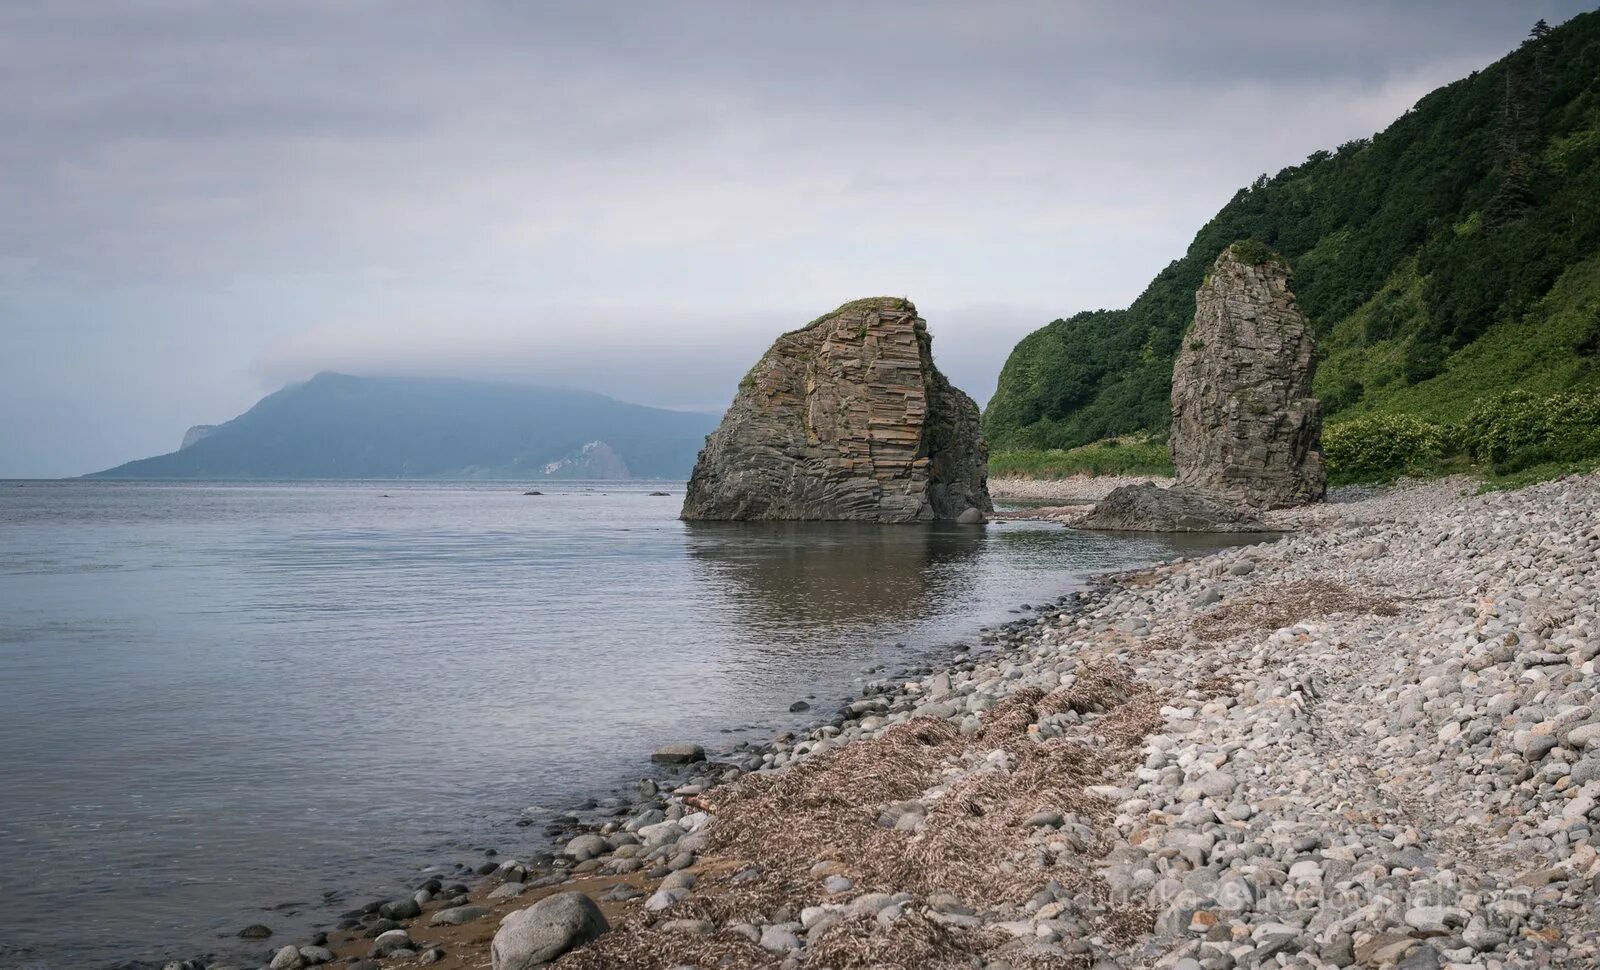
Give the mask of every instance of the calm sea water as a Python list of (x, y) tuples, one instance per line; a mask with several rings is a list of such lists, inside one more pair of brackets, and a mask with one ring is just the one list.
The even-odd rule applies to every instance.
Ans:
[(656, 743), (693, 739), (712, 747), (801, 723), (788, 705), (812, 694), (825, 712), (867, 678), (862, 668), (948, 655), (953, 642), (1079, 584), (1085, 575), (1184, 553), (1171, 539), (1098, 537), (1035, 523), (950, 527), (827, 525), (692, 525), (676, 521), (681, 485), (542, 485), (538, 498), (513, 485), (387, 483), (267, 485), (0, 483), (0, 885), (6, 898), (0, 965), (89, 966), (123, 960), (241, 952), (233, 934), (250, 921), (273, 925), (279, 945), (349, 904), (321, 905), (324, 889), (370, 898), (409, 883), (421, 865), (481, 861), (484, 846), (511, 854), (537, 837), (513, 823), (532, 807), (562, 809), (640, 777)]

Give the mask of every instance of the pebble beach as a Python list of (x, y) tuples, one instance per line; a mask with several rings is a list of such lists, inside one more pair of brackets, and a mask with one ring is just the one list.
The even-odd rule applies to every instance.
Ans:
[[(316, 940), (260, 940), (263, 965), (286, 970), (338, 961), (353, 967), (698, 967), (1227, 968), (1288, 967), (1518, 968), (1600, 966), (1599, 853), (1590, 840), (1600, 817), (1600, 706), (1594, 673), (1600, 644), (1600, 474), (1485, 495), (1461, 477), (1334, 495), (1327, 504), (1270, 514), (1281, 539), (1102, 578), (1094, 587), (1030, 609), (942, 664), (874, 681), (838, 711), (820, 711), (815, 729), (719, 751), (688, 743), (657, 752), (662, 772), (628, 794), (596, 801), (550, 830), (554, 845), (450, 875), (424, 874), (413, 896), (354, 907)], [(168, 969), (253, 965), (193, 960)]]

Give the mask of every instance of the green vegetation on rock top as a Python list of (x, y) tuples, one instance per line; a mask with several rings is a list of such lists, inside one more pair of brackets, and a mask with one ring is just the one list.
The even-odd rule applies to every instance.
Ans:
[(1251, 265), (1261, 265), (1269, 263), (1283, 264), (1287, 261), (1270, 247), (1256, 239), (1242, 239), (1231, 244), (1227, 249), (1237, 261)]
[(848, 301), (837, 308), (822, 315), (790, 333), (797, 333), (807, 331), (836, 316), (857, 309), (889, 309), (906, 311), (915, 314), (916, 308), (912, 302), (903, 297), (875, 296)]
[(1326, 151), (1240, 190), (1198, 234), (1185, 255), (1162, 271), (1128, 309), (1087, 311), (1051, 323), (1021, 340), (1006, 363), (985, 416), (985, 433), (995, 450), (1068, 449), (1117, 435), (1163, 431), (1168, 426), (1172, 364), (1194, 312), (1194, 294), (1219, 252), (1231, 245), (1239, 258), (1281, 256), (1293, 270), (1296, 298), (1318, 335), (1321, 362), (1315, 385), (1332, 427), (1359, 416), (1413, 414), (1442, 425), (1461, 422), (1479, 402), (1521, 388), (1544, 396), (1600, 383), (1600, 16), (1583, 14), (1553, 31), (1538, 30), (1520, 49), (1480, 72), (1431, 93), (1382, 133)]

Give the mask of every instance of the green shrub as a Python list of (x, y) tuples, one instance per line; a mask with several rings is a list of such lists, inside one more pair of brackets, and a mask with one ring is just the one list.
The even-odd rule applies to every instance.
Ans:
[(1229, 247), (1235, 258), (1242, 262), (1254, 265), (1260, 265), (1268, 263), (1284, 263), (1283, 258), (1270, 247), (1258, 239), (1252, 238), (1247, 238), (1236, 241)]
[(1338, 483), (1388, 481), (1404, 474), (1418, 474), (1431, 470), (1440, 460), (1446, 446), (1446, 434), (1441, 426), (1411, 415), (1395, 414), (1373, 414), (1330, 425), (1322, 432), (1322, 445), (1330, 479)]
[(1590, 390), (1560, 392), (1548, 395), (1536, 395), (1526, 391), (1516, 390), (1478, 402), (1469, 412), (1457, 434), (1462, 448), (1473, 461), (1491, 464), (1496, 474), (1504, 474), (1543, 464), (1579, 462), (1600, 457), (1600, 391)]
[(1479, 489), (1479, 493), (1514, 490), (1569, 475), (1590, 473), (1600, 469), (1600, 458), (1594, 458), (1584, 461), (1534, 464), (1516, 471), (1499, 474), (1492, 471), (1485, 475)]

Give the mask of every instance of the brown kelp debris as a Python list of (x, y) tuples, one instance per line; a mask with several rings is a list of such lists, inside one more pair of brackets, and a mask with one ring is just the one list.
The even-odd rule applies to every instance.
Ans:
[(1397, 606), (1387, 598), (1358, 591), (1328, 580), (1311, 579), (1286, 584), (1263, 587), (1244, 597), (1223, 603), (1210, 612), (1195, 617), (1190, 623), (1190, 631), (1203, 642), (1219, 642), (1250, 631), (1281, 629), (1303, 620), (1314, 619), (1337, 613), (1389, 616), (1398, 615)]
[[(808, 935), (809, 962), (832, 968), (969, 968), (974, 958), (1006, 945), (1012, 938), (995, 930), (966, 926), (925, 909), (935, 895), (980, 908), (1021, 905), (1048, 882), (1097, 909), (1096, 930), (1113, 935), (1148, 922), (1148, 913), (1113, 911), (1093, 865), (1108, 847), (1102, 836), (1063, 833), (1042, 840), (1027, 820), (1043, 811), (1074, 819), (1084, 834), (1110, 817), (1111, 803), (1085, 790), (1125, 770), (1145, 734), (1160, 724), (1159, 697), (1114, 662), (1085, 663), (1069, 688), (1020, 688), (981, 716), (981, 729), (965, 734), (951, 721), (919, 718), (797, 763), (783, 771), (751, 775), (704, 796), (715, 819), (700, 863), (713, 874), (651, 928), (642, 915), (561, 965), (578, 967), (771, 966), (776, 958), (724, 927), (796, 919), (803, 908), (825, 902), (847, 904), (865, 893), (910, 893), (914, 898), (894, 920), (878, 920), (871, 911), (842, 913)], [(1083, 723), (1074, 736), (1038, 739), (1038, 721), (1071, 711)], [(853, 885), (844, 893), (826, 894), (822, 875), (846, 875)], [(886, 810), (914, 803), (911, 824), (888, 824)], [(685, 920), (703, 920), (718, 930), (697, 937)]]
[(973, 966), (973, 956), (1000, 944), (1004, 938), (994, 931), (951, 929), (913, 910), (886, 927), (878, 926), (872, 917), (854, 916), (839, 920), (812, 937), (807, 948), (809, 960), (816, 965), (843, 970), (967, 970)]
[(587, 945), (564, 956), (557, 964), (563, 970), (670, 970), (680, 967), (713, 968), (766, 968), (779, 966), (781, 959), (740, 934), (725, 930), (702, 934), (687, 924), (648, 926), (637, 918), (619, 925)]

